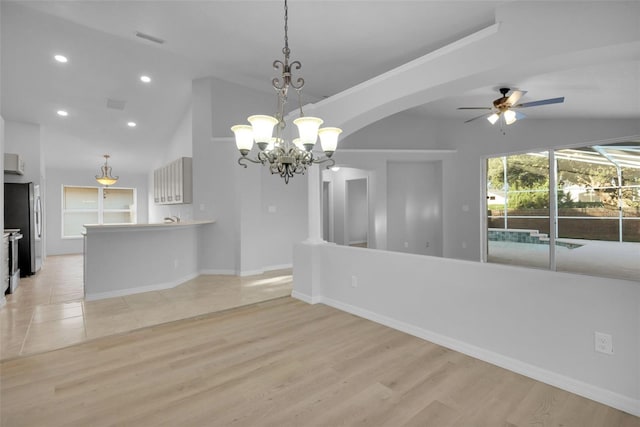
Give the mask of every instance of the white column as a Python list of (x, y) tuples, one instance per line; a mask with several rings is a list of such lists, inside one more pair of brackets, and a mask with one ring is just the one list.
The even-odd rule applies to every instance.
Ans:
[(305, 241), (305, 243), (317, 244), (324, 243), (322, 236), (322, 222), (321, 189), (322, 179), (321, 181), (322, 165), (313, 165), (308, 170), (308, 237)]

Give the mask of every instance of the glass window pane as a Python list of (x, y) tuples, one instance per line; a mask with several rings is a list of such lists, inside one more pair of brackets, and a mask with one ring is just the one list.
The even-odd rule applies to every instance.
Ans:
[(129, 223), (133, 223), (133, 212), (104, 212), (103, 217), (103, 224), (114, 224)]
[[(542, 268), (549, 268), (549, 184), (548, 153), (542, 152), (509, 156), (501, 158), (489, 159), (488, 168), (489, 175), (487, 192), (489, 196), (496, 191), (494, 187), (503, 183), (502, 218), (496, 218), (495, 213), (500, 212), (499, 204), (490, 205), (491, 199), (487, 201), (491, 215), (488, 224), (488, 261), (493, 262)], [(500, 170), (506, 178), (506, 182), (498, 177)], [(497, 160), (506, 165), (506, 169), (500, 167)]]
[(505, 157), (496, 157), (487, 160), (487, 200), (488, 228), (504, 228), (504, 216), (506, 209), (506, 193), (504, 177)]
[(555, 151), (558, 162), (558, 235), (556, 263), (557, 270), (624, 279), (637, 279), (640, 275), (640, 269), (636, 260), (640, 248), (636, 242), (640, 242), (640, 223), (638, 219), (638, 194), (633, 187), (640, 182), (640, 146), (621, 143), (616, 144), (575, 148)]
[(623, 241), (628, 242), (640, 242), (640, 147), (632, 147), (621, 154), (625, 162), (621, 168), (622, 182), (622, 214), (623, 218), (622, 231)]
[(86, 187), (64, 187), (63, 206), (63, 210), (75, 210), (98, 209), (98, 188)]
[(103, 190), (106, 195), (103, 200), (103, 206), (105, 210), (112, 209), (131, 209), (134, 203), (134, 189), (129, 189), (109, 188)]

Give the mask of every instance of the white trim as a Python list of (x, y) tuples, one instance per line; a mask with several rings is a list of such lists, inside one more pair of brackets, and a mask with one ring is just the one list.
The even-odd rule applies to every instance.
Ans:
[(453, 154), (457, 153), (457, 149), (357, 149), (354, 148), (350, 149), (339, 149), (338, 152), (343, 153), (352, 153), (395, 154)]
[(293, 291), (292, 297), (314, 304), (321, 303), (406, 333), (503, 368), (604, 404), (636, 416), (640, 416), (640, 399), (634, 399), (542, 368), (463, 342), (386, 316), (380, 315), (374, 312), (322, 296), (311, 298), (306, 295), (301, 295)]
[(264, 274), (265, 272), (285, 269), (289, 269), (293, 268), (292, 264), (284, 264), (280, 265), (275, 265), (263, 267), (262, 269), (256, 270), (252, 270), (240, 271), (237, 275), (241, 277), (257, 275)]
[(365, 240), (359, 241), (361, 240), (357, 241), (349, 241), (349, 245), (361, 244), (365, 244), (369, 241)]
[(85, 294), (85, 301), (90, 301), (123, 296), (153, 291), (169, 289), (173, 288), (199, 276), (196, 272), (188, 275), (171, 282), (167, 282), (163, 283), (144, 286), (104, 292)]
[(237, 274), (235, 270), (225, 269), (202, 269), (198, 271), (199, 275), (229, 275), (233, 276)]
[[(489, 37), (495, 35), (499, 32), (500, 23), (495, 23), (476, 32), (418, 58), (397, 67), (389, 71), (379, 75), (330, 97), (329, 99), (334, 99), (347, 98), (355, 92), (359, 92), (388, 79), (401, 76), (405, 72), (418, 68), (438, 58)], [(312, 106), (316, 107), (322, 104), (324, 100), (314, 104), (305, 106), (307, 111), (313, 110)], [(285, 118), (288, 119), (291, 113)]]
[(315, 304), (323, 302), (323, 298), (321, 297), (312, 297), (306, 294), (301, 293), (297, 291), (293, 290), (291, 294), (291, 297), (300, 300), (309, 304)]

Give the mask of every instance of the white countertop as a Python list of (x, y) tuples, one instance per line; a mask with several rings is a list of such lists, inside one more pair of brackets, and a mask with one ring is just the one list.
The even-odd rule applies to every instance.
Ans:
[(167, 229), (189, 227), (215, 223), (215, 220), (184, 220), (186, 221), (173, 222), (151, 223), (125, 224), (83, 224), (88, 233), (96, 231), (133, 231), (138, 230), (161, 229)]

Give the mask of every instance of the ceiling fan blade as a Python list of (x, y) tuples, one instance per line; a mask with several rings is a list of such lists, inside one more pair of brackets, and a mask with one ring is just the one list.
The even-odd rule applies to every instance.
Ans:
[(480, 115), (465, 121), (464, 123), (468, 123), (481, 118), (486, 117), (489, 115), (485, 113), (485, 114)]
[(456, 109), (461, 110), (490, 110), (493, 108), (489, 107), (459, 107)]
[(516, 104), (523, 95), (527, 93), (524, 91), (514, 90), (511, 95), (507, 98), (506, 103), (512, 106)]
[(520, 108), (531, 107), (535, 106), (546, 105), (550, 104), (563, 103), (565, 98), (563, 97), (556, 97), (558, 98), (554, 98), (536, 101), (529, 102), (516, 105), (513, 107)]

